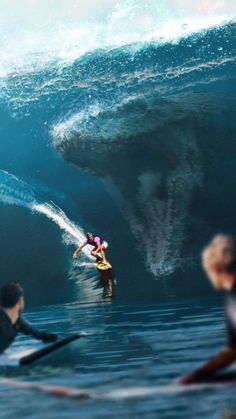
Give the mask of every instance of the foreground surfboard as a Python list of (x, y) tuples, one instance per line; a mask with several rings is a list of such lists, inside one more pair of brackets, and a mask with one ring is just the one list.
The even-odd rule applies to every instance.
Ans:
[(35, 362), (56, 350), (57, 350), (70, 343), (86, 335), (82, 334), (74, 334), (62, 339), (58, 340), (54, 343), (45, 347), (42, 348), (26, 356), (21, 358), (19, 361), (19, 365), (27, 365), (31, 364)]
[(104, 392), (95, 390), (78, 388), (49, 385), (42, 383), (26, 381), (20, 381), (13, 379), (4, 378), (0, 379), (0, 385), (8, 386), (18, 388), (41, 392), (50, 395), (58, 397), (63, 397), (77, 399), (89, 399), (118, 400), (136, 398), (149, 397), (154, 395), (173, 394), (179, 394), (197, 391), (218, 390), (230, 386), (236, 386), (236, 371), (233, 372), (216, 375), (207, 379), (200, 383), (186, 385), (172, 384), (160, 386), (132, 387), (116, 389)]
[(85, 332), (77, 334), (73, 334), (65, 338), (57, 340), (56, 342), (39, 349), (30, 353), (25, 356), (18, 358), (15, 356), (10, 357), (4, 356), (0, 357), (0, 366), (11, 366), (16, 367), (30, 365), (45, 357), (55, 351), (65, 346), (82, 337), (88, 336)]

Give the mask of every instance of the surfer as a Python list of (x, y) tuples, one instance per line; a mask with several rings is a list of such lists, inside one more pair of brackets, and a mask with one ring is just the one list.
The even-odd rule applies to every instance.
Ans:
[[(73, 255), (73, 258), (76, 258), (79, 252), (88, 244), (93, 246), (93, 250), (91, 251), (91, 255), (95, 257), (98, 262), (102, 258), (101, 263), (106, 264), (108, 263), (106, 259), (105, 251), (108, 247), (108, 243), (105, 241), (99, 236), (89, 232), (86, 233), (87, 240), (77, 248)], [(98, 255), (100, 252), (101, 257)]]
[(39, 340), (41, 340), (45, 343), (57, 341), (57, 335), (37, 330), (37, 329), (33, 327), (23, 318), (21, 314), (24, 308), (25, 303), (24, 300), (24, 294), (23, 290), (19, 284), (14, 282), (11, 282), (2, 287), (0, 291), (0, 355), (9, 347), (16, 337), (18, 333), (22, 333), (26, 335), (30, 335)]
[(228, 235), (217, 235), (203, 251), (202, 258), (203, 266), (210, 280), (215, 288), (219, 290), (224, 289), (228, 294), (226, 299), (225, 312), (227, 332), (227, 345), (214, 357), (205, 364), (191, 373), (180, 378), (179, 381), (180, 384), (188, 384), (203, 380), (213, 374), (222, 369), (227, 367), (236, 360), (236, 241)]

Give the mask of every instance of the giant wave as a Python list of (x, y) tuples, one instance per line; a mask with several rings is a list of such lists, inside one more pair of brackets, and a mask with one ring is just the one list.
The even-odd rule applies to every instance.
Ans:
[[(186, 262), (192, 263), (196, 242), (201, 242), (204, 235), (203, 231), (196, 232), (196, 222), (210, 232), (211, 222), (207, 216), (210, 207), (214, 218), (214, 205), (222, 201), (221, 193), (217, 197), (219, 172), (216, 167), (224, 165), (229, 183), (230, 179), (227, 168), (236, 150), (232, 139), (235, 134), (234, 108), (235, 104), (235, 32), (236, 26), (233, 22), (219, 28), (215, 28), (183, 40), (176, 45), (157, 46), (153, 43), (145, 46), (136, 53), (129, 49), (106, 53), (101, 52), (90, 58), (90, 69), (95, 62), (101, 72), (100, 62), (103, 69), (109, 68), (109, 72), (94, 83), (100, 96), (95, 103), (55, 125), (52, 130), (55, 147), (67, 161), (72, 162), (102, 178), (125, 216), (135, 237), (135, 244), (145, 256), (146, 267), (157, 277), (172, 274), (177, 268), (186, 267)], [(221, 218), (226, 220), (228, 209), (221, 211)], [(218, 228), (224, 228), (225, 224), (219, 223)], [(234, 190), (230, 197), (234, 200)]]
[[(165, 278), (169, 280), (168, 295), (190, 295), (190, 290), (186, 286), (189, 276), (198, 277), (198, 255), (203, 244), (217, 231), (234, 231), (235, 227), (233, 204), (236, 200), (235, 189), (235, 144), (234, 139), (236, 128), (234, 113), (235, 101), (235, 21), (230, 21), (193, 33), (184, 30), (176, 39), (153, 39), (149, 35), (143, 43), (138, 39), (129, 44), (95, 47), (66, 62), (54, 58), (49, 62), (40, 62), (14, 69), (1, 79), (1, 106), (25, 130), (24, 121), (31, 124), (26, 143), (18, 147), (35, 150), (35, 141), (30, 131), (36, 132), (44, 178), (51, 175), (50, 164), (68, 196), (78, 194), (79, 184), (74, 183), (75, 173), (67, 163), (71, 163), (78, 168), (79, 179), (87, 178), (92, 186), (89, 192), (82, 188), (85, 201), (92, 202), (86, 209), (90, 217), (86, 225), (97, 225), (97, 231), (114, 238), (111, 248), (111, 255), (120, 277), (120, 292), (134, 296), (152, 298), (161, 291), (160, 284), (166, 292)], [(55, 216), (65, 216), (44, 202), (34, 206), (35, 210), (42, 213), (57, 223)], [(110, 211), (112, 218), (116, 213), (109, 200), (117, 207), (124, 218), (110, 227), (102, 221)], [(15, 199), (22, 207), (22, 198), (7, 189), (9, 180), (3, 179), (4, 200)], [(100, 180), (107, 192), (107, 198), (97, 195), (97, 190), (101, 191)], [(36, 165), (35, 156), (28, 151), (31, 158), (30, 167)], [(123, 271), (122, 262), (127, 256), (130, 262)], [(146, 281), (145, 291), (142, 286), (144, 277)], [(20, 153), (15, 147), (14, 154)], [(63, 160), (58, 161), (58, 153)], [(31, 177), (36, 175), (32, 170)]]

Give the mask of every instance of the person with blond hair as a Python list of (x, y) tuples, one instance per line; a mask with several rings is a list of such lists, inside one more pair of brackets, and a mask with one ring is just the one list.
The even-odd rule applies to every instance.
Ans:
[(218, 354), (202, 366), (194, 371), (178, 379), (180, 384), (188, 384), (203, 380), (220, 370), (226, 368), (236, 360), (236, 240), (230, 236), (221, 234), (216, 236), (215, 236), (202, 252), (202, 261), (203, 267), (214, 287), (219, 290), (225, 290), (228, 294), (226, 298), (226, 308), (225, 312), (227, 331), (227, 344)]

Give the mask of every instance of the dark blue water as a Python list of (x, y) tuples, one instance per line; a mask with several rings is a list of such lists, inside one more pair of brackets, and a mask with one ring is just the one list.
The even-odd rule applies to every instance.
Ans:
[[(236, 50), (235, 21), (228, 19), (221, 24), (204, 26), (205, 30), (184, 30), (189, 26), (185, 23), (180, 36), (127, 37), (131, 41), (101, 43), (91, 47), (72, 43), (71, 59), (63, 60), (64, 45), (59, 55), (49, 48), (46, 56), (37, 49), (26, 54), (22, 44), (21, 54), (14, 56), (17, 42), (11, 43), (11, 31), (7, 32), (5, 46), (10, 49), (2, 52), (0, 70), (0, 285), (10, 280), (19, 280), (24, 287), (28, 310), (25, 315), (35, 326), (57, 333), (61, 336), (83, 330), (91, 334), (30, 369), (3, 370), (1, 375), (21, 380), (80, 388), (95, 392), (98, 396), (90, 400), (66, 400), (0, 384), (1, 417), (95, 417), (200, 418), (230, 418), (235, 416), (234, 388), (181, 392), (172, 381), (213, 355), (224, 342), (224, 326), (221, 300), (212, 300), (212, 290), (201, 269), (200, 258), (201, 249), (213, 234), (220, 232), (235, 233), (236, 176), (235, 63)], [(113, 299), (104, 295), (98, 272), (88, 249), (75, 260), (71, 258), (76, 246), (83, 241), (86, 231), (93, 231), (109, 242), (107, 256), (113, 267), (113, 275), (116, 280)], [(9, 351), (16, 352), (39, 347), (38, 343), (21, 335)]]
[[(5, 385), (0, 385), (1, 408), (1, 418), (13, 417), (17, 413), (17, 417), (38, 418), (43, 417), (91, 417), (98, 418), (115, 417), (130, 417), (197, 418), (201, 416), (222, 418), (235, 412), (235, 388), (199, 389), (183, 392), (174, 384), (174, 380), (180, 375), (197, 366), (216, 352), (224, 343), (223, 311), (220, 300), (188, 300), (183, 303), (173, 304), (125, 305), (107, 304), (92, 306), (73, 303), (56, 306), (49, 306), (27, 311), (26, 317), (40, 328), (45, 327), (62, 335), (85, 330), (91, 335), (83, 338), (60, 351), (55, 355), (49, 356), (31, 368), (23, 368), (17, 372), (13, 369), (3, 372), (3, 376), (7, 376), (19, 380), (86, 389), (99, 395), (91, 400), (80, 400), (62, 399), (28, 390), (11, 388)], [(32, 339), (20, 337), (10, 352), (18, 352), (37, 346)], [(11, 404), (8, 400), (12, 395)]]

